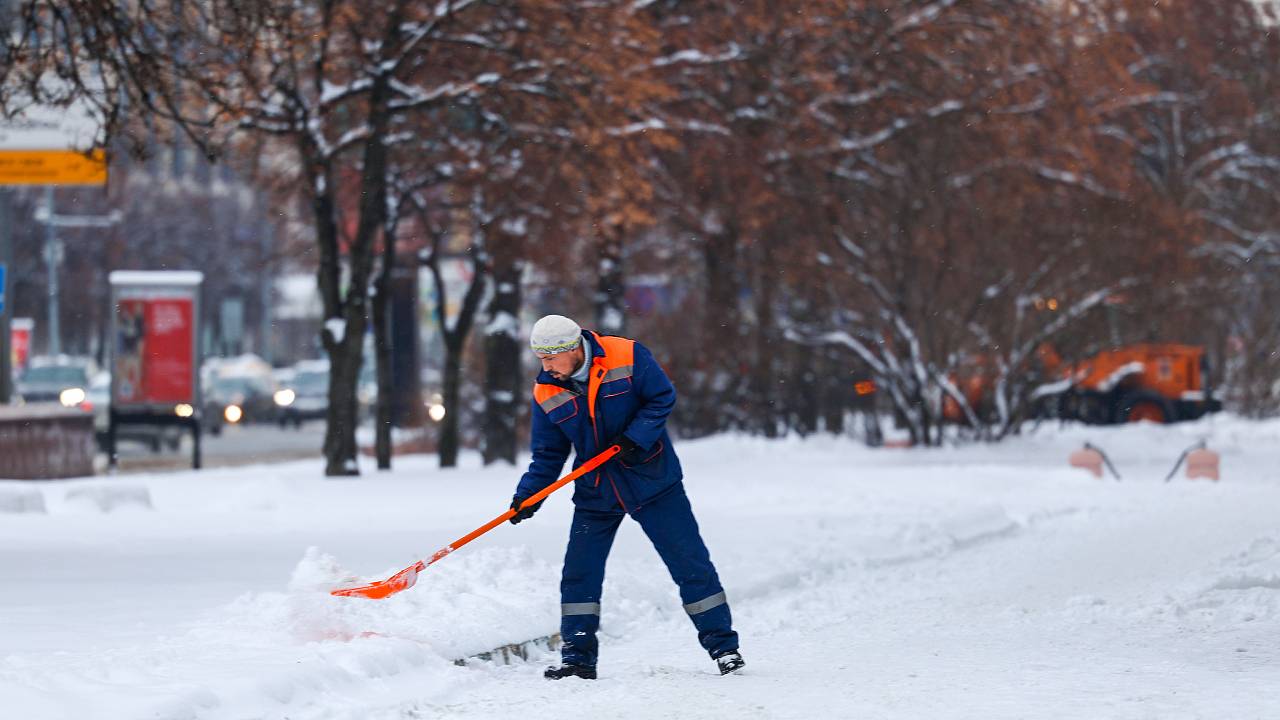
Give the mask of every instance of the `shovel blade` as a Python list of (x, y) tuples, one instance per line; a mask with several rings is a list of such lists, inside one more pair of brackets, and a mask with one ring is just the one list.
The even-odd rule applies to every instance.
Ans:
[(412, 587), (416, 582), (419, 571), (424, 567), (421, 562), (406, 568), (387, 579), (356, 587), (332, 590), (330, 595), (346, 597), (362, 597), (370, 599), (382, 599)]

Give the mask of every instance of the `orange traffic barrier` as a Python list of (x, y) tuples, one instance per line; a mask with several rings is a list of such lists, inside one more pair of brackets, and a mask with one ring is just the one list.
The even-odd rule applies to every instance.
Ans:
[(1104, 465), (1108, 469), (1117, 481), (1121, 481), (1121, 476), (1102, 450), (1086, 442), (1081, 450), (1073, 452), (1069, 457), (1069, 464), (1073, 467), (1077, 467), (1087, 470), (1097, 478), (1102, 478)]
[(1184, 461), (1187, 463), (1186, 474), (1187, 479), (1206, 478), (1215, 481), (1219, 481), (1219, 454), (1207, 449), (1206, 442), (1202, 440), (1183, 451), (1172, 469), (1166, 477), (1165, 482), (1171, 481)]
[[(356, 587), (332, 590), (331, 594), (335, 596), (382, 599), (412, 587), (416, 582), (418, 574), (426, 568), (506, 521), (516, 514), (517, 509), (510, 509), (497, 517), (439, 550), (426, 560), (417, 562), (387, 579)], [(617, 445), (612, 445), (583, 464), (577, 469), (525, 500), (518, 509), (522, 510), (538, 503), (563, 486), (594, 470), (619, 452), (621, 448)]]
[(1188, 479), (1205, 478), (1215, 481), (1220, 480), (1220, 458), (1219, 454), (1204, 447), (1200, 447), (1189, 452), (1186, 460), (1187, 464), (1186, 475)]
[(1095, 449), (1090, 447), (1085, 448), (1072, 452), (1069, 457), (1069, 465), (1073, 467), (1085, 469), (1097, 478), (1101, 478), (1103, 474), (1103, 459), (1101, 453)]

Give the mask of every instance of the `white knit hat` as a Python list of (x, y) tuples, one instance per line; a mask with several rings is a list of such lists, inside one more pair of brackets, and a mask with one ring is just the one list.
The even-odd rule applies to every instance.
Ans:
[(580, 326), (571, 319), (561, 315), (552, 314), (539, 319), (533, 326), (530, 337), (530, 346), (534, 352), (546, 354), (556, 354), (574, 350), (579, 346), (582, 332)]

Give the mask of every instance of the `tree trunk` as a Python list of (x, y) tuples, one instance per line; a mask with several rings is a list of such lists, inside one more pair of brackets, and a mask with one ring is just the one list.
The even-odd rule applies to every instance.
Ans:
[(821, 412), (825, 431), (832, 434), (841, 435), (845, 429), (846, 412), (851, 404), (851, 399), (856, 391), (853, 373), (832, 348), (823, 348), (822, 352), (820, 378), (818, 382), (822, 389), (820, 394)]
[(884, 445), (883, 433), (877, 408), (872, 407), (862, 412), (864, 442), (869, 447), (880, 447)]
[(460, 423), (461, 407), (460, 394), (461, 372), (461, 349), (450, 348), (451, 343), (447, 343), (444, 360), (442, 397), (446, 413), (441, 423), (438, 448), (440, 467), (451, 468), (457, 465), (460, 443)]
[(321, 290), (326, 312), (326, 329), (322, 331), (322, 341), (329, 355), (331, 367), (326, 435), (324, 445), (326, 464), (325, 474), (329, 476), (359, 475), (355, 434), (358, 422), (357, 401), (357, 383), (362, 362), (363, 338), (368, 318), (368, 290), (373, 261), (374, 238), (382, 231), (387, 211), (387, 149), (383, 142), (391, 118), (386, 105), (388, 93), (387, 80), (380, 75), (370, 90), (370, 139), (365, 143), (361, 169), (359, 213), (354, 237), (349, 247), (349, 277), (345, 294), (341, 294), (338, 285), (339, 277), (336, 208), (333, 198), (334, 187), (331, 169), (327, 165), (313, 205), (321, 249)]
[[(754, 310), (756, 318), (755, 337), (755, 361), (751, 376), (752, 397), (754, 401), (754, 415), (752, 424), (760, 428), (766, 438), (777, 438), (779, 410), (774, 382), (781, 377), (785, 383), (785, 376), (779, 376), (774, 371), (777, 347), (774, 341), (774, 288), (776, 278), (772, 266), (768, 243), (757, 241), (755, 263), (758, 270), (754, 298)], [(782, 391), (793, 394), (798, 388), (787, 387)]]
[(704, 334), (707, 341), (713, 342), (726, 339), (738, 333), (740, 324), (738, 309), (739, 286), (737, 281), (738, 253), (738, 237), (733, 228), (726, 227), (722, 231), (708, 235), (703, 246), (704, 268), (707, 278), (704, 314)]
[(375, 453), (378, 470), (391, 470), (392, 445), (391, 440), (392, 416), (392, 347), (389, 309), (391, 286), (391, 276), (394, 264), (394, 236), (384, 232), (384, 249), (381, 269), (375, 284), (375, 293), (372, 300), (377, 390), (375, 418)]
[[(699, 344), (704, 351), (696, 353), (697, 379), (683, 404), (688, 428), (696, 435), (704, 435), (725, 430), (734, 425), (738, 415), (744, 363), (740, 343), (741, 320), (738, 301), (740, 288), (738, 278), (738, 233), (731, 223), (706, 233), (702, 249), (703, 269), (706, 276), (702, 323)], [(723, 348), (728, 351), (722, 354), (706, 351), (714, 348)]]
[(788, 413), (789, 421), (797, 432), (803, 437), (813, 434), (818, 430), (821, 395), (819, 391), (819, 376), (815, 354), (818, 350), (807, 345), (800, 344), (793, 347), (798, 356), (792, 360), (791, 387), (787, 388), (788, 395), (791, 400), (792, 412)]
[[(476, 234), (468, 251), (471, 257), (473, 275), (452, 328), (449, 327), (447, 313), (448, 295), (440, 265), (441, 234), (435, 237), (433, 249), (424, 264), (429, 268), (437, 291), (436, 318), (442, 334), (444, 347), (442, 398), (446, 412), (441, 423), (438, 450), (441, 468), (448, 468), (457, 466), (460, 444), (462, 359), (466, 345), (483, 297), (487, 274), (481, 237)], [(424, 220), (424, 226), (430, 225)]]
[(623, 227), (616, 225), (608, 225), (604, 231), (604, 236), (599, 241), (598, 282), (595, 300), (596, 327), (599, 332), (610, 335), (622, 335), (625, 331), (626, 308), (625, 297), (625, 284), (623, 270)]
[(489, 322), (485, 334), (486, 367), (483, 458), (486, 465), (502, 460), (514, 464), (516, 459), (518, 398), (524, 397), (521, 391), (521, 344), (518, 338), (523, 262), (516, 259), (508, 248), (501, 247), (494, 253), (493, 268), (494, 292), (488, 308)]
[(329, 351), (330, 365), (329, 400), (324, 451), (326, 462), (325, 475), (330, 476), (350, 476), (359, 475), (355, 431), (358, 424), (358, 410), (355, 390), (362, 362), (361, 343), (352, 341), (349, 328), (342, 342), (332, 344)]
[(329, 476), (357, 475), (357, 471), (355, 429), (357, 423), (355, 386), (360, 364), (360, 345), (356, 342), (354, 354), (351, 347), (352, 329), (348, 324), (340, 288), (340, 264), (332, 180), (328, 167), (322, 167), (312, 179), (316, 189), (312, 204), (320, 255), (317, 280), (325, 311), (326, 325), (321, 331), (321, 342), (329, 357), (330, 367), (326, 428), (323, 450), (326, 462), (325, 474)]

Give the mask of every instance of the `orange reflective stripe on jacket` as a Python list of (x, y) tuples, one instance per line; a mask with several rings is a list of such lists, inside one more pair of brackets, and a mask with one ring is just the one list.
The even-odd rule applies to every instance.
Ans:
[(593, 358), (589, 379), (588, 392), (589, 415), (594, 422), (596, 397), (601, 384), (631, 377), (633, 373), (635, 340), (612, 336), (604, 336), (593, 333), (594, 337), (604, 350), (604, 355)]
[(549, 413), (564, 404), (572, 400), (576, 394), (570, 390), (555, 385), (536, 383), (534, 389), (535, 400), (545, 413)]

